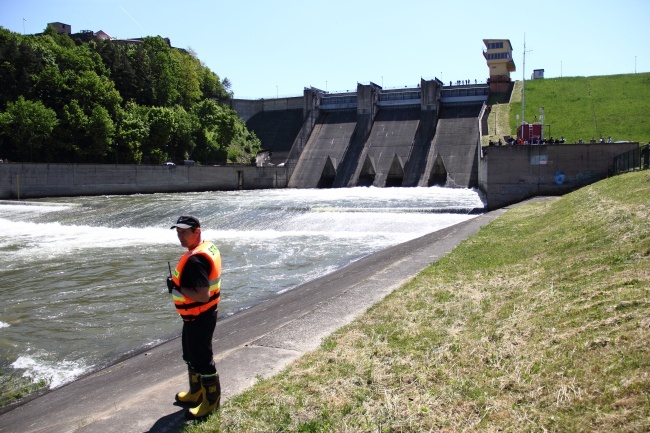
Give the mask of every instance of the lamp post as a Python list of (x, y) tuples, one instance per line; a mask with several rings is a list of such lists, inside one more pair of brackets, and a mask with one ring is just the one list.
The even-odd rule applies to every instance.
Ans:
[[(521, 138), (519, 136), (520, 125), (519, 122), (520, 117), (519, 114), (516, 114), (517, 127), (516, 131), (517, 139)], [(523, 128), (522, 131), (523, 133)]]
[(540, 137), (540, 141), (544, 139), (544, 121), (545, 117), (544, 112), (544, 107), (540, 107), (539, 109), (541, 125)]

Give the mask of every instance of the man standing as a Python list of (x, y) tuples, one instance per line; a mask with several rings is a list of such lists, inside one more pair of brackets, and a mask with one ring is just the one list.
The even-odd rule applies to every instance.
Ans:
[(183, 358), (188, 367), (189, 383), (189, 390), (176, 394), (176, 403), (191, 407), (184, 415), (190, 419), (202, 418), (219, 408), (221, 393), (220, 381), (213, 358), (212, 339), (217, 320), (218, 305), (220, 298), (221, 257), (218, 248), (211, 242), (202, 240), (200, 222), (195, 216), (179, 216), (176, 223), (170, 228), (176, 230), (181, 246), (188, 249), (181, 257), (172, 275), (167, 280), (168, 291), (172, 294), (175, 307), (183, 320), (182, 339)]

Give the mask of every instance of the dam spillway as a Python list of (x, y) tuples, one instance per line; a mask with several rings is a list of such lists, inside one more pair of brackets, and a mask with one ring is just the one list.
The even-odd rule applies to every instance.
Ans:
[[(312, 88), (306, 88), (303, 97), (255, 101), (233, 100), (233, 107), (260, 138), (267, 156), (257, 164), (284, 165), (289, 169), (288, 186), (294, 188), (320, 188), (366, 186), (385, 187), (433, 186), (476, 187), (478, 183), (478, 154), (485, 103), (489, 94), (488, 85), (443, 86), (441, 80), (422, 80), (417, 87), (387, 90), (373, 83), (357, 85), (357, 91), (335, 94)], [(302, 124), (297, 120), (298, 113), (302, 113)]]
[(357, 112), (352, 110), (338, 111), (321, 113), (313, 129), (309, 139), (298, 160), (289, 181), (289, 187), (306, 188), (312, 188), (332, 186), (336, 173), (336, 169), (345, 156), (346, 152), (350, 146), (350, 142), (355, 133), (357, 121)]

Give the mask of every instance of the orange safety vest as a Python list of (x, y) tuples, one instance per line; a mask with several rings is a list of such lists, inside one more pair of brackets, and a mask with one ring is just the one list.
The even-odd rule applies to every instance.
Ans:
[(175, 284), (180, 287), (181, 276), (184, 268), (188, 260), (191, 256), (199, 254), (209, 259), (210, 264), (209, 283), (209, 291), (210, 297), (208, 301), (204, 303), (195, 301), (187, 297), (177, 290), (172, 290), (172, 295), (175, 306), (182, 319), (186, 321), (195, 320), (198, 315), (204, 312), (217, 307), (220, 300), (221, 270), (221, 259), (219, 250), (214, 244), (208, 241), (204, 241), (195, 248), (182, 255), (172, 275), (172, 279)]

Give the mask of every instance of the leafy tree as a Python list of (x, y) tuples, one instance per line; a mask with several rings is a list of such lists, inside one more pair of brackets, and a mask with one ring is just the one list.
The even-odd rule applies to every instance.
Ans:
[(71, 90), (71, 98), (76, 99), (85, 110), (87, 112), (92, 111), (96, 105), (103, 106), (113, 117), (122, 101), (120, 94), (114, 88), (114, 84), (107, 78), (103, 76), (99, 76), (93, 71), (86, 71), (70, 77), (69, 86)]
[(52, 26), (39, 35), (21, 36), (0, 27), (0, 79), (1, 151), (12, 160), (56, 162), (81, 162), (160, 163), (169, 158), (180, 160), (188, 158), (208, 162), (247, 162), (259, 146), (259, 140), (247, 130), (242, 120), (224, 104), (232, 97), (229, 79), (220, 80), (218, 76), (203, 65), (194, 52), (172, 48), (167, 40), (157, 37), (147, 37), (140, 43), (121, 45), (114, 42), (95, 39), (90, 42), (74, 41), (66, 34), (58, 34)]
[(200, 64), (195, 58), (178, 50), (171, 51), (172, 57), (175, 57), (178, 64), (178, 80), (179, 102), (184, 108), (188, 109), (202, 98), (202, 93), (200, 87)]
[(199, 123), (199, 127), (205, 129), (215, 129), (218, 125), (219, 117), (224, 109), (211, 99), (205, 99), (193, 106), (191, 111), (197, 118)]
[(0, 108), (4, 108), (9, 101), (16, 101), (19, 95), (23, 95), (24, 97), (31, 98), (31, 75), (39, 72), (43, 66), (43, 60), (37, 51), (36, 52), (28, 39), (4, 29), (0, 27), (0, 81), (2, 90), (0, 93)]
[(222, 83), (218, 76), (208, 68), (201, 64), (200, 76), (201, 78), (201, 90), (205, 99), (214, 99), (221, 102), (226, 102), (232, 99), (232, 94), (230, 91), (230, 81), (226, 78)]
[(116, 89), (125, 101), (131, 100), (135, 100), (137, 96), (137, 79), (135, 70), (132, 65), (125, 46), (116, 44), (109, 40), (99, 40), (94, 43), (94, 48), (101, 57), (103, 62), (109, 70)]
[(107, 158), (112, 149), (113, 139), (115, 131), (115, 127), (112, 119), (106, 109), (100, 105), (95, 105), (90, 116), (88, 118), (88, 123), (85, 132), (85, 136), (87, 145), (83, 148), (80, 156), (83, 162), (107, 162)]
[(134, 86), (136, 90), (136, 102), (141, 105), (149, 106), (153, 106), (155, 101), (154, 86), (154, 76), (151, 64), (151, 60), (145, 51), (145, 47), (141, 44), (127, 50), (127, 55), (135, 73), (135, 77)]
[(52, 65), (48, 65), (38, 73), (32, 75), (33, 85), (32, 91), (35, 97), (39, 99), (48, 107), (59, 110), (64, 106), (69, 98), (69, 87), (66, 79), (61, 73), (58, 67)]
[(19, 96), (17, 102), (8, 102), (6, 111), (0, 114), (0, 134), (2, 138), (2, 143), (8, 143), (7, 148), (3, 148), (2, 152), (6, 154), (5, 158), (13, 160), (36, 162), (42, 161), (39, 154), (45, 142), (49, 139), (54, 128), (57, 124), (56, 112), (44, 106), (42, 102), (25, 100), (24, 96)]
[(191, 158), (195, 147), (194, 132), (196, 128), (197, 121), (196, 117), (186, 111), (181, 106), (177, 106), (172, 108), (175, 119), (174, 125), (168, 149), (169, 151), (168, 157), (174, 160), (183, 160)]
[(118, 113), (114, 143), (115, 163), (130, 163), (141, 164), (143, 155), (142, 144), (149, 135), (149, 124), (147, 120), (148, 110), (147, 108), (137, 106), (134, 102), (131, 101), (126, 104), (125, 108)]
[(220, 150), (219, 146), (216, 139), (217, 135), (216, 130), (218, 123), (218, 118), (222, 109), (214, 100), (209, 99), (205, 99), (193, 106), (191, 111), (197, 122), (197, 126), (195, 134), (196, 149), (192, 157), (201, 161), (212, 162), (225, 162), (227, 159), (227, 153)]
[(232, 99), (233, 95), (232, 89), (232, 85), (229, 79), (228, 78), (224, 78), (222, 86), (224, 90), (224, 93), (228, 94), (227, 95), (227, 99)]
[(180, 101), (180, 94), (178, 90), (178, 79), (180, 66), (176, 57), (171, 54), (171, 49), (167, 43), (160, 37), (147, 37), (142, 44), (150, 60), (153, 82), (154, 105), (168, 107), (172, 106)]
[(54, 55), (54, 59), (61, 71), (73, 70), (78, 72), (85, 71), (94, 71), (97, 75), (108, 76), (109, 72), (98, 53), (90, 49), (88, 44), (76, 46), (70, 37), (65, 34), (57, 34), (53, 27), (49, 26), (42, 35), (34, 37), (34, 42), (41, 49), (49, 51)]
[(78, 157), (83, 153), (83, 149), (86, 144), (84, 140), (85, 132), (89, 122), (88, 117), (80, 105), (77, 100), (72, 100), (64, 106), (61, 117), (61, 121), (57, 130), (57, 136), (61, 138), (63, 142), (69, 144), (65, 147), (71, 152), (70, 159), (61, 162), (81, 162)]
[(211, 100), (204, 100), (194, 106), (192, 111), (198, 120), (197, 144), (199, 144), (198, 154), (202, 160), (223, 163), (227, 162), (244, 163), (250, 163), (250, 157), (255, 155), (262, 148), (259, 139), (252, 133), (247, 130), (245, 124), (239, 117), (235, 111), (224, 107)]
[(234, 138), (242, 135), (245, 125), (239, 119), (235, 111), (230, 109), (222, 108), (222, 109), (218, 116), (217, 121), (218, 141), (221, 148), (227, 148)]
[(109, 162), (109, 157), (113, 148), (113, 139), (115, 132), (115, 125), (107, 110), (99, 105), (95, 105), (89, 114), (85, 113), (77, 100), (72, 100), (64, 108), (59, 136), (67, 143), (72, 143), (66, 148), (72, 151), (72, 159), (63, 162)]
[(256, 154), (261, 150), (261, 143), (254, 133), (246, 130), (245, 128), (240, 128), (240, 132), (229, 144), (227, 149), (229, 162), (243, 164), (250, 164), (254, 163)]
[(168, 160), (171, 149), (170, 144), (172, 140), (172, 134), (176, 127), (175, 123), (176, 119), (174, 113), (170, 108), (162, 107), (153, 107), (149, 109), (148, 117), (149, 129), (149, 135), (144, 143), (143, 150), (143, 162), (148, 163), (160, 164)]

